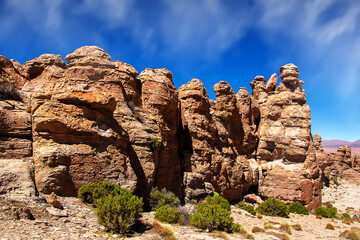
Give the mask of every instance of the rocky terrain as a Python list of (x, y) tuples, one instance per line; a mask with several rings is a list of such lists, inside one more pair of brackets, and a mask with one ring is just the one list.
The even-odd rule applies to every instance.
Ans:
[[(246, 194), (253, 193), (263, 199), (274, 197), (288, 203), (298, 200), (312, 210), (320, 206), (322, 199), (321, 189), (332, 182), (344, 180), (357, 187), (360, 183), (360, 157), (353, 154), (349, 145), (342, 146), (334, 153), (327, 154), (321, 145), (321, 136), (311, 134), (311, 114), (303, 87), (304, 81), (299, 79), (299, 68), (293, 64), (286, 64), (280, 68), (280, 77), (275, 73), (267, 80), (262, 76), (256, 76), (250, 84), (252, 89), (251, 94), (242, 86), (236, 94), (228, 83), (221, 81), (214, 86), (216, 101), (210, 100), (203, 83), (196, 78), (176, 89), (172, 80), (172, 73), (166, 69), (146, 69), (139, 74), (135, 68), (126, 63), (115, 61), (101, 48), (93, 46), (83, 46), (65, 57), (66, 64), (59, 55), (44, 54), (21, 65), (0, 55), (0, 193), (8, 204), (11, 198), (36, 198), (40, 195), (55, 193), (60, 196), (74, 197), (82, 184), (104, 180), (115, 183), (146, 200), (151, 190), (155, 187), (172, 191), (185, 203), (201, 200), (207, 195), (215, 191), (233, 203), (242, 199)], [(66, 232), (63, 239), (72, 237), (71, 232), (62, 227), (67, 225), (89, 233), (93, 238), (110, 237), (99, 233), (93, 222), (84, 223), (79, 220), (81, 214), (91, 217), (92, 215), (73, 198), (63, 198), (65, 208), (69, 202), (68, 210), (75, 218), (58, 227), (59, 219), (47, 226), (27, 219), (21, 224), (8, 218), (6, 214), (2, 218), (14, 222), (15, 229), (28, 223), (40, 232), (55, 231)], [(39, 219), (52, 221), (45, 212)], [(10, 231), (2, 225), (3, 237)], [(39, 203), (28, 201), (28, 206), (32, 207)], [(3, 208), (9, 210), (7, 205), (3, 203)]]
[[(154, 212), (147, 212), (143, 213), (140, 223), (133, 227), (131, 232), (126, 237), (104, 231), (104, 227), (98, 224), (96, 218), (94, 210), (77, 199), (72, 197), (57, 197), (64, 209), (60, 210), (51, 206), (44, 197), (37, 197), (17, 199), (5, 195), (0, 198), (0, 234), (2, 240), (25, 239), (143, 239), (153, 240), (160, 239), (164, 239), (160, 231), (155, 228), (154, 216)], [(256, 239), (262, 240), (275, 239), (282, 239), (275, 233), (287, 233), (290, 239), (300, 240), (315, 239), (344, 239), (339, 237), (341, 233), (353, 227), (360, 227), (360, 222), (355, 222), (349, 225), (343, 222), (339, 219), (317, 219), (315, 215), (307, 215), (290, 214), (290, 218), (285, 218), (264, 216), (260, 219), (232, 205), (232, 213), (235, 223), (240, 223)], [(359, 188), (342, 180), (339, 186), (333, 184), (323, 190), (323, 199), (332, 202), (334, 206), (338, 207), (340, 213), (348, 212), (353, 216), (358, 210), (358, 215), (360, 208), (359, 202), (360, 192)], [(161, 226), (170, 228), (175, 239), (203, 240), (220, 239), (248, 239), (245, 234), (232, 234), (221, 232), (210, 232), (202, 231), (193, 227), (174, 224), (173, 225), (161, 223)], [(281, 229), (276, 230), (279, 224), (284, 224), (285, 222), (291, 226), (291, 235), (287, 230)], [(255, 226), (264, 229), (264, 226), (271, 224), (274, 228), (266, 228), (266, 232), (252, 232)], [(26, 215), (24, 209), (29, 209), (35, 219), (28, 219), (28, 215)], [(335, 228), (334, 230), (326, 229), (327, 223), (331, 223)], [(345, 203), (343, 196), (347, 196)], [(23, 214), (16, 215), (17, 211)]]

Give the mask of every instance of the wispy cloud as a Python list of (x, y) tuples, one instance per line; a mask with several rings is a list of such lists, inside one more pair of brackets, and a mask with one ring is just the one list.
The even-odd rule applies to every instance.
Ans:
[(268, 44), (275, 44), (278, 39), (285, 38), (300, 47), (297, 52), (302, 52), (302, 55), (309, 59), (313, 58), (317, 60), (319, 65), (327, 65), (331, 73), (333, 69), (339, 69), (338, 76), (334, 76), (328, 80), (332, 84), (337, 84), (340, 78), (343, 85), (337, 91), (342, 97), (349, 97), (359, 90), (360, 54), (356, 49), (360, 49), (360, 2), (349, 0), (345, 1), (331, 0), (326, 1), (322, 0), (310, 1), (295, 0), (285, 3), (279, 0), (272, 1), (260, 0), (256, 0), (255, 9), (261, 13), (261, 18), (257, 25), (259, 29), (272, 36)]

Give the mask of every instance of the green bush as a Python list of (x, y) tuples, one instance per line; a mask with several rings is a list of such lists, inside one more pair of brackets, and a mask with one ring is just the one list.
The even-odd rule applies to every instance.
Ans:
[(198, 203), (195, 208), (195, 213), (192, 215), (190, 223), (191, 225), (201, 229), (206, 229), (210, 231), (215, 230), (220, 230), (231, 231), (232, 224), (234, 219), (229, 215), (231, 215), (230, 206), (227, 200), (219, 196), (212, 197), (207, 195), (205, 201)]
[(114, 196), (124, 194), (122, 193), (128, 192), (124, 189), (122, 189), (117, 185), (109, 182), (101, 181), (97, 183), (92, 183), (86, 184), (81, 187), (80, 188), (78, 192), (78, 198), (83, 202), (92, 204), (95, 206), (97, 205), (97, 201), (101, 199), (106, 196), (110, 195)]
[(308, 209), (303, 205), (299, 202), (295, 201), (296, 202), (292, 202), (289, 206), (289, 211), (292, 213), (300, 214), (309, 215)]
[(98, 183), (92, 183), (83, 185), (78, 192), (79, 199), (87, 203), (93, 204), (96, 208), (97, 215), (99, 223), (105, 226), (106, 230), (118, 232), (124, 234), (128, 229), (128, 227), (136, 222), (143, 210), (143, 203), (142, 199), (121, 188), (115, 184), (107, 182), (100, 182)]
[(242, 201), (238, 203), (237, 206), (238, 207), (241, 209), (242, 209), (250, 213), (255, 216), (256, 214), (256, 212), (254, 208), (251, 204), (247, 204), (243, 201)]
[(269, 198), (259, 205), (256, 211), (264, 215), (271, 216), (288, 217), (289, 213), (290, 213), (288, 208), (286, 204), (281, 201), (274, 198)]
[(160, 191), (156, 189), (153, 189), (150, 194), (150, 206), (154, 209), (160, 208), (162, 206), (167, 205), (171, 207), (174, 207), (179, 205), (180, 204), (180, 200), (178, 199), (174, 193), (170, 192), (165, 189), (163, 189)]
[(344, 213), (340, 216), (342, 216), (342, 218), (351, 218), (350, 214), (348, 213)]
[(320, 207), (315, 210), (315, 215), (327, 218), (337, 218), (337, 209), (333, 207), (334, 208), (324, 207)]
[(170, 207), (166, 205), (164, 205), (159, 208), (156, 209), (155, 214), (155, 219), (156, 219), (162, 222), (173, 223), (177, 223), (179, 220), (179, 212), (176, 208)]
[(142, 199), (135, 196), (128, 192), (125, 192), (122, 194), (114, 196), (110, 195), (101, 199), (102, 204), (98, 206), (97, 211), (97, 216), (100, 224), (105, 226), (106, 230), (118, 232), (123, 234), (127, 232), (129, 226), (135, 223), (140, 216), (141, 216), (143, 204)]

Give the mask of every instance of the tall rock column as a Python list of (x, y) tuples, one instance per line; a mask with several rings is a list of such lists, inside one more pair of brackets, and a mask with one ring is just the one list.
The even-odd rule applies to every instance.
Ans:
[[(259, 183), (259, 194), (264, 197), (275, 197), (287, 201), (299, 201), (305, 204), (310, 204), (310, 208), (318, 206), (321, 200), (320, 192), (321, 186), (319, 172), (313, 147), (311, 132), (311, 118), (310, 109), (306, 101), (306, 96), (302, 86), (304, 82), (298, 79), (299, 74), (298, 67), (293, 64), (287, 64), (280, 68), (282, 82), (279, 85), (274, 91), (266, 91), (266, 87), (256, 91), (255, 98), (259, 99), (261, 118), (258, 131), (259, 139), (259, 143), (257, 153), (257, 158), (262, 168)], [(311, 164), (313, 170), (309, 173), (308, 169)], [(265, 91), (268, 97), (262, 99), (261, 96), (265, 96)]]

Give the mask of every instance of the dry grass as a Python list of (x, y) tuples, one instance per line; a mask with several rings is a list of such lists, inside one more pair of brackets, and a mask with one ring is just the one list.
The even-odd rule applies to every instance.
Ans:
[(257, 217), (258, 219), (262, 219), (263, 217), (263, 215), (259, 213), (258, 212)]
[(277, 237), (281, 240), (290, 240), (290, 238), (287, 233), (281, 233), (273, 231), (267, 231), (267, 233), (273, 235)]
[(347, 239), (354, 240), (360, 240), (360, 228), (352, 227), (352, 228), (341, 233), (339, 237), (343, 237)]
[(170, 227), (162, 225), (161, 223), (156, 220), (154, 220), (153, 224), (153, 228), (166, 240), (176, 240), (173, 230)]
[(265, 229), (262, 228), (258, 226), (253, 226), (252, 231), (251, 229), (252, 233), (265, 232)]
[(347, 217), (344, 217), (342, 221), (344, 223), (350, 225), (352, 223), (353, 223), (352, 219)]
[(303, 229), (301, 224), (297, 223), (291, 225), (292, 229), (296, 230), (297, 231), (302, 231)]
[(284, 222), (280, 224), (279, 230), (281, 230), (291, 235), (292, 234), (291, 225), (289, 223), (285, 222)]
[(333, 224), (329, 223), (327, 223), (326, 228), (327, 229), (331, 230), (335, 230), (335, 228)]

